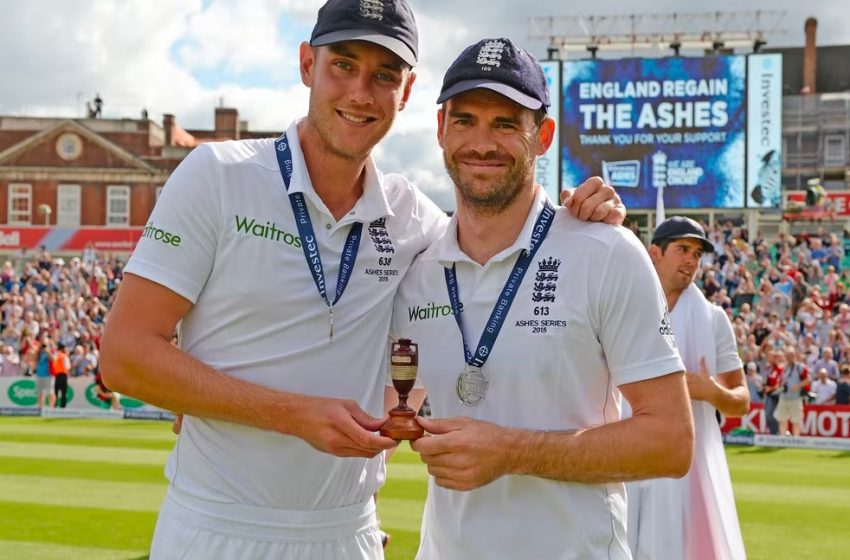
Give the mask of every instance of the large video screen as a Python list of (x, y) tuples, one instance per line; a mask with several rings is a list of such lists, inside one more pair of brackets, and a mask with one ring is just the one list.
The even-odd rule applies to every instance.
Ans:
[(547, 151), (536, 159), (535, 181), (542, 186), (552, 200), (557, 202), (561, 188), (559, 181), (559, 171), (558, 167), (560, 147), (557, 141), (560, 124), (560, 103), (561, 61), (541, 61), (540, 63), (547, 81), (547, 85), (550, 95), (551, 107), (549, 107), (548, 114), (556, 123), (555, 140)]
[(746, 97), (746, 56), (707, 56), (698, 58), (682, 57), (669, 58), (567, 61), (563, 63), (560, 143), (563, 187), (575, 187), (589, 176), (598, 175), (614, 186), (629, 209), (656, 208), (658, 188), (663, 188), (664, 206), (671, 208), (743, 208), (745, 203)]

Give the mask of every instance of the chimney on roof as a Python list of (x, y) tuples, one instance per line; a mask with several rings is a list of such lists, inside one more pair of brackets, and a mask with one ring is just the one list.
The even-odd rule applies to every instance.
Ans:
[(238, 113), (237, 109), (233, 108), (217, 107), (215, 110), (215, 126), (214, 137), (217, 139), (231, 139), (238, 140), (240, 137), (240, 131)]
[(163, 127), (165, 135), (165, 140), (164, 142), (165, 146), (170, 146), (174, 145), (173, 129), (175, 125), (175, 116), (172, 114), (163, 114)]
[(806, 94), (814, 94), (816, 91), (816, 37), (817, 19), (813, 17), (808, 17), (805, 23), (805, 41), (803, 67), (803, 88), (801, 93)]

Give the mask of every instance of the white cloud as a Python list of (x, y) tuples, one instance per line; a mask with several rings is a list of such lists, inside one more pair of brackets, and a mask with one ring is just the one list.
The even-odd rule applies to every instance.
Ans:
[[(306, 113), (308, 96), (297, 75), (297, 43), (308, 38), (322, 0), (46, 0), (30, 1), (0, 0), (0, 71), (6, 87), (0, 88), (0, 114), (82, 116), (83, 103), (99, 92), (105, 101), (105, 117), (135, 117), (143, 107), (157, 121), (164, 112), (175, 114), (179, 125), (188, 128), (211, 128), (214, 109), (222, 97), (227, 106), (235, 107), (254, 130), (282, 130), (291, 120)], [(545, 55), (545, 43), (527, 40), (528, 17), (537, 15), (576, 16), (573, 4), (549, 2), (410, 0), (420, 28), (420, 64), (412, 98), (391, 134), (375, 154), (387, 171), (402, 171), (447, 207), (453, 207), (453, 198), (435, 139), (435, 104), (444, 71), (462, 48), (486, 36), (510, 36), (537, 54)], [(802, 45), (804, 19), (811, 14), (819, 19), (818, 44), (850, 44), (844, 0), (824, 0), (802, 3), (791, 0), (776, 0), (764, 9), (789, 11), (782, 24), (788, 33), (769, 38), (769, 46)], [(705, 3), (695, 0), (654, 0), (650, 5), (624, 0), (600, 0), (580, 11), (599, 15), (677, 11), (681, 13), (706, 11)], [(758, 9), (735, 0), (715, 0), (710, 10)]]
[(0, 96), (0, 111), (29, 114), (40, 109), (63, 108), (65, 113), (79, 113), (78, 95), (89, 100), (98, 90), (108, 102), (133, 105), (139, 109), (152, 101), (151, 90), (164, 94), (174, 88), (184, 89), (192, 83), (174, 70), (168, 59), (168, 48), (182, 26), (182, 19), (193, 7), (189, 2), (173, 7), (160, 3), (135, 0), (119, 3), (104, 1), (89, 2), (77, 0), (62, 3), (49, 10), (40, 2), (8, 2), (3, 9), (4, 16), (0, 25), (0, 75), (14, 76), (14, 88), (4, 88)]
[(278, 30), (278, 20), (285, 17), (297, 20), (297, 16), (285, 15), (283, 7), (274, 0), (213, 1), (207, 9), (192, 14), (188, 17), (186, 33), (181, 36), (177, 52), (179, 60), (190, 70), (205, 70), (216, 69), (238, 74), (254, 70), (276, 73), (291, 73), (296, 69)]

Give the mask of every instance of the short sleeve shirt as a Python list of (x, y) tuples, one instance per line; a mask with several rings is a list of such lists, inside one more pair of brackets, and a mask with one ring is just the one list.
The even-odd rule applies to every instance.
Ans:
[[(346, 290), (334, 308), (334, 337), (330, 339), (328, 310), (309, 271), (292, 208), (280, 172), (272, 139), (201, 144), (180, 164), (167, 183), (125, 271), (155, 281), (194, 303), (180, 326), (181, 347), (200, 361), (231, 376), (282, 391), (353, 400), (373, 416), (382, 415), (386, 347), (393, 297), (414, 256), (424, 250), (445, 227), (447, 216), (414, 187), (399, 175), (383, 175), (368, 160), (363, 194), (350, 213), (337, 222), (313, 189), (299, 143), (296, 123), (285, 133), (292, 149), (293, 171), (290, 189), (304, 194), (325, 274), (329, 297), (333, 297), (346, 238), (354, 222), (364, 223), (357, 259)], [(293, 510), (332, 508), (368, 501), (384, 479), (383, 459), (342, 459), (317, 451), (301, 439), (226, 422), (187, 417), (167, 470), (171, 482), (181, 490), (203, 499)]]
[[(510, 427), (532, 430), (571, 430), (619, 421), (621, 395), (616, 387), (682, 370), (667, 316), (664, 295), (645, 249), (628, 229), (579, 221), (560, 210), (526, 274), (483, 369), (491, 386), (483, 400), (475, 408), (462, 404), (456, 393), (456, 381), (465, 364), (462, 339), (449, 302), (443, 267), (456, 265), (464, 329), (470, 347), (475, 347), (520, 251), (528, 248), (534, 223), (546, 197), (541, 192), (516, 243), (482, 266), (472, 261), (458, 248), (455, 222), (451, 223), (445, 237), (417, 259), (401, 286), (393, 314), (392, 337), (411, 339), (419, 345), (419, 373), (435, 417), (466, 416)], [(423, 523), (420, 558), (626, 558), (624, 485), (576, 484), (526, 476), (504, 476), (472, 492), (456, 492), (436, 486), (431, 478)]]

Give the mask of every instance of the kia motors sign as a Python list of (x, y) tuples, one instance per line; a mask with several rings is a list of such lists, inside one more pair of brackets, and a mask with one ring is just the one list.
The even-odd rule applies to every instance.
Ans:
[[(801, 428), (801, 436), (850, 438), (850, 406), (832, 405), (805, 405), (803, 422)], [(765, 434), (769, 433), (763, 405), (754, 403), (747, 414), (741, 418), (724, 418), (721, 427), (721, 432), (726, 433), (736, 429), (747, 430), (757, 434)]]

